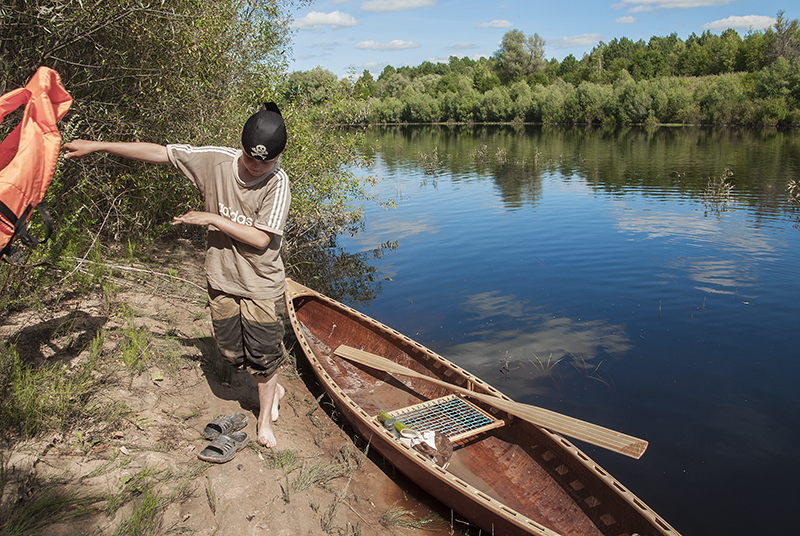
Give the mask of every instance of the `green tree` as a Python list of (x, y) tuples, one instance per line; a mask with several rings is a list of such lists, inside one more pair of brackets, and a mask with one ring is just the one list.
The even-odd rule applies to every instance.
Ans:
[(607, 119), (605, 112), (612, 97), (611, 87), (584, 81), (580, 83), (575, 92), (573, 98), (575, 105), (573, 113), (576, 121), (588, 123), (604, 123)]
[(409, 86), (404, 93), (402, 100), (404, 107), (402, 118), (405, 122), (426, 123), (438, 122), (440, 118), (440, 110), (439, 105), (434, 97), (426, 93), (418, 91), (415, 87)]
[(781, 55), (777, 60), (764, 69), (757, 75), (754, 90), (755, 95), (760, 98), (767, 99), (782, 97), (780, 98), (786, 98), (791, 96), (798, 83), (797, 74), (799, 66), (797, 64), (794, 69), (789, 61)]
[(389, 96), (382, 99), (372, 99), (372, 109), (369, 117), (370, 121), (380, 123), (400, 123), (403, 119), (404, 103), (395, 97)]
[(358, 98), (367, 99), (372, 96), (375, 96), (376, 83), (372, 75), (368, 69), (365, 69), (355, 84), (355, 94)]
[(302, 98), (307, 100), (312, 104), (321, 104), (327, 101), (334, 93), (338, 91), (338, 77), (332, 72), (321, 67), (317, 67), (308, 71), (296, 71), (290, 74), (284, 86), (284, 97), (287, 101), (292, 102)]
[(715, 60), (711, 52), (711, 47), (707, 47), (709, 39), (705, 38), (707, 32), (700, 36), (693, 34), (686, 40), (686, 49), (679, 62), (679, 71), (681, 75), (688, 76), (702, 76), (713, 73)]
[(455, 56), (450, 56), (448, 64), (449, 64), (451, 72), (460, 74), (464, 74), (472, 70), (475, 63), (475, 61), (465, 56), (466, 57), (459, 58)]
[(730, 73), (737, 70), (739, 52), (743, 42), (741, 37), (734, 29), (728, 29), (720, 35), (720, 47), (717, 53), (717, 74)]
[(735, 74), (727, 74), (719, 76), (704, 78), (695, 91), (695, 100), (700, 108), (701, 120), (705, 123), (720, 125), (741, 124), (742, 114), (747, 96), (741, 81), (742, 76)]
[(645, 122), (650, 113), (652, 101), (650, 95), (645, 91), (643, 86), (635, 81), (626, 71), (622, 71), (613, 86), (613, 99), (617, 118), (619, 122), (626, 124), (640, 124)]
[(473, 87), (480, 92), (483, 93), (501, 85), (501, 81), (491, 68), (488, 61), (484, 60), (478, 62), (473, 69)]
[(473, 87), (471, 78), (464, 74), (457, 77), (453, 80), (456, 90), (455, 92), (448, 92), (442, 95), (440, 108), (442, 113), (442, 119), (460, 122), (470, 122), (475, 120), (475, 112), (478, 105), (478, 101), (481, 94)]
[(664, 68), (662, 74), (666, 76), (675, 76), (678, 71), (678, 63), (681, 56), (685, 51), (685, 43), (678, 37), (675, 32), (666, 37), (652, 37), (648, 43), (648, 50), (657, 54), (663, 59)]
[(476, 112), (477, 120), (484, 122), (500, 122), (509, 121), (514, 118), (514, 111), (513, 104), (507, 89), (504, 87), (498, 87), (489, 90), (479, 97), (478, 106)]
[(764, 32), (749, 32), (742, 41), (737, 57), (737, 70), (749, 72), (753, 73), (757, 72), (766, 66), (768, 62), (768, 55), (771, 45), (771, 38)]
[(442, 75), (434, 74), (428, 74), (416, 78), (411, 82), (410, 87), (412, 87), (418, 92), (427, 94), (434, 97), (436, 95), (439, 82), (443, 77)]
[(651, 79), (664, 74), (667, 68), (663, 56), (654, 50), (650, 50), (640, 49), (635, 52), (631, 62), (631, 74), (636, 80)]
[(591, 50), (591, 52), (583, 57), (581, 61), (582, 67), (583, 65), (584, 76), (587, 81), (598, 82), (598, 83), (602, 81), (604, 77), (604, 52), (606, 47), (605, 43), (601, 42)]
[(526, 37), (522, 31), (514, 29), (504, 34), (501, 43), (500, 49), (495, 52), (494, 57), (497, 61), (497, 71), (504, 83), (514, 82), (534, 73), (541, 72), (545, 66), (544, 51), (545, 41), (537, 34)]
[(565, 81), (575, 85), (579, 84), (582, 78), (582, 67), (580, 63), (571, 53), (561, 61), (558, 68), (557, 74)]
[(510, 116), (513, 121), (524, 121), (529, 120), (528, 116), (533, 100), (531, 87), (524, 80), (520, 80), (509, 87), (508, 93), (512, 103)]
[(391, 74), (384, 78), (379, 78), (378, 83), (380, 95), (383, 96), (401, 97), (407, 87), (411, 84), (411, 80), (399, 72)]
[(637, 52), (647, 50), (644, 41), (635, 42), (625, 37), (618, 39), (616, 38), (603, 47), (603, 61), (606, 70), (609, 70), (616, 77), (621, 70), (630, 71), (635, 56)]
[(796, 19), (789, 21), (784, 17), (785, 12), (782, 10), (778, 12), (775, 24), (773, 26), (774, 32), (772, 38), (772, 44), (769, 55), (772, 60), (782, 57), (791, 63), (800, 58), (800, 22)]
[[(573, 122), (571, 111), (567, 105), (571, 100), (575, 90), (574, 86), (565, 82), (560, 79), (558, 79), (547, 87), (543, 95), (534, 93), (533, 101), (535, 107), (537, 104), (537, 96), (543, 96), (543, 100), (538, 102), (541, 115), (541, 121), (545, 123), (569, 123)], [(534, 116), (538, 112), (534, 112)]]

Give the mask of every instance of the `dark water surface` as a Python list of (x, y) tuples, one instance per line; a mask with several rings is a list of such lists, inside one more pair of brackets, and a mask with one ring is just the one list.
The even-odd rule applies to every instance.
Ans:
[[(800, 133), (683, 129), (564, 130), (534, 127), (456, 128), (409, 127), (372, 130), (367, 136), (374, 147), (375, 173), (383, 178), (372, 192), (397, 201), (397, 208), (388, 211), (366, 204), (366, 229), (355, 237), (340, 241), (349, 252), (366, 252), (388, 241), (397, 241), (398, 249), (373, 262), (382, 280), (382, 294), (360, 309), (478, 375), (518, 401), (538, 405), (647, 439), (651, 446), (639, 461), (579, 443), (582, 448), (684, 535), (793, 534), (800, 487), (800, 229), (796, 228), (798, 211), (787, 202), (787, 181), (800, 178)], [(728, 168), (731, 196), (715, 195), (708, 187), (709, 179), (720, 179)]]

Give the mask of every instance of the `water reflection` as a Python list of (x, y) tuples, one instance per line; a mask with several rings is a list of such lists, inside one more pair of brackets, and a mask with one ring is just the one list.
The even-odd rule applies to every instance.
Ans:
[[(612, 205), (618, 231), (634, 236), (645, 235), (645, 239), (658, 242), (664, 240), (685, 244), (699, 250), (707, 249), (708, 254), (674, 257), (664, 267), (684, 273), (698, 284), (694, 287), (704, 292), (733, 294), (737, 288), (755, 286), (760, 278), (756, 265), (781, 260), (780, 251), (788, 247), (786, 242), (765, 234), (752, 226), (728, 221), (723, 225), (718, 219), (706, 217), (695, 209), (682, 212), (669, 212), (652, 208), (646, 211), (636, 210), (623, 202), (617, 202)], [(716, 254), (720, 250), (725, 253)]]
[(774, 214), (786, 210), (787, 177), (796, 177), (800, 168), (800, 137), (793, 132), (681, 127), (652, 127), (565, 128), (546, 126), (446, 126), (398, 127), (374, 127), (367, 132), (367, 139), (373, 149), (368, 156), (380, 154), (389, 172), (408, 172), (414, 167), (409, 163), (435, 151), (438, 155), (438, 175), (446, 174), (454, 180), (477, 176), (489, 177), (496, 183), (510, 207), (535, 202), (540, 193), (542, 174), (551, 173), (583, 179), (596, 190), (604, 192), (624, 192), (636, 187), (646, 195), (678, 190), (684, 196), (702, 199), (710, 178), (717, 178), (727, 169), (732, 170), (733, 198), (738, 202), (757, 207), (757, 214)]
[(448, 353), (458, 356), (458, 360), (461, 365), (479, 375), (489, 370), (491, 377), (497, 377), (493, 363), (509, 360), (513, 365), (522, 366), (527, 363), (532, 364), (530, 377), (536, 377), (536, 365), (566, 359), (565, 363), (586, 369), (595, 364), (598, 357), (619, 359), (632, 347), (624, 325), (614, 324), (601, 320), (582, 320), (566, 317), (552, 318), (543, 315), (530, 318), (520, 329), (506, 330), (488, 329), (469, 333), (475, 340), (451, 346)]
[(286, 275), (294, 280), (334, 299), (352, 304), (357, 307), (365, 305), (373, 301), (381, 293), (381, 282), (376, 276), (376, 268), (371, 264), (396, 247), (396, 243), (386, 242), (368, 251), (356, 253), (350, 253), (339, 247), (323, 247), (316, 245), (294, 250), (285, 255)]
[[(600, 361), (606, 359), (620, 359), (632, 346), (624, 325), (611, 323), (607, 320), (584, 320), (563, 316), (555, 317), (547, 313), (539, 312), (544, 306), (535, 307), (513, 295), (506, 295), (493, 291), (470, 295), (461, 307), (480, 324), (488, 327), (465, 334), (466, 341), (449, 346), (443, 352), (474, 373), (490, 381), (495, 380), (502, 375), (503, 382), (500, 388), (516, 398), (523, 399), (550, 387), (549, 381), (565, 382), (567, 378), (594, 376), (594, 379), (603, 380), (604, 376), (599, 371)], [(498, 329), (496, 326), (513, 324), (515, 329)], [(504, 324), (499, 321), (500, 317), (512, 319)], [(548, 380), (542, 384), (534, 380)]]

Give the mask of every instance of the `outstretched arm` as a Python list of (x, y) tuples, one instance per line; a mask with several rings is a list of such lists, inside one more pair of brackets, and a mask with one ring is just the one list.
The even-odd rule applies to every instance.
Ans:
[(101, 152), (150, 163), (165, 164), (170, 163), (166, 147), (158, 144), (141, 142), (111, 142), (93, 141), (77, 139), (63, 145), (62, 150), (65, 154), (65, 159), (78, 160), (91, 153)]

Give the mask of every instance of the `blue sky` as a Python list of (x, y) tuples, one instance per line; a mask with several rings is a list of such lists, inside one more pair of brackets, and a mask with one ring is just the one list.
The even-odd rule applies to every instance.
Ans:
[(731, 26), (743, 36), (751, 29), (762, 30), (772, 24), (779, 10), (785, 10), (787, 19), (800, 18), (786, 3), (769, 0), (667, 0), (553, 1), (508, 0), (495, 3), (490, 1), (420, 0), (319, 0), (293, 13), (293, 58), (290, 62), (290, 71), (305, 71), (321, 66), (341, 77), (348, 76), (352, 70), (359, 76), (365, 68), (376, 76), (387, 66), (418, 65), (424, 61), (446, 62), (451, 55), (472, 57), (491, 56), (498, 48), (502, 36), (511, 29), (519, 29), (527, 35), (538, 33), (545, 41), (546, 59), (562, 59), (570, 54), (579, 59), (599, 42), (625, 37), (635, 40), (676, 33), (682, 39), (708, 30), (718, 34)]

